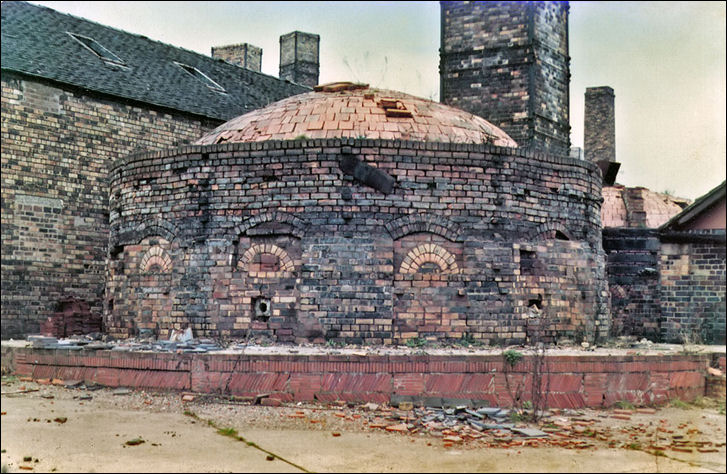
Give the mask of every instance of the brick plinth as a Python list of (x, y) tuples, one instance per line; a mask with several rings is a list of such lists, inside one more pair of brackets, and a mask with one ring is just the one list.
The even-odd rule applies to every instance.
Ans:
[[(524, 398), (529, 400), (533, 358), (527, 356), (506, 371), (503, 355), (322, 355), (267, 355), (124, 353), (109, 351), (69, 351), (22, 348), (3, 349), (3, 366), (13, 367), (17, 375), (44, 378), (74, 379), (106, 385), (163, 390), (190, 390), (196, 392), (243, 396), (255, 396), (264, 392), (281, 401), (317, 401), (387, 402), (394, 396), (408, 396), (418, 403), (427, 398), (447, 398), (468, 399), (498, 406), (512, 406), (512, 399), (504, 378), (508, 374), (512, 390), (519, 383), (525, 383)], [(548, 406), (554, 408), (608, 407), (619, 401), (628, 401), (636, 405), (660, 404), (676, 398), (687, 402), (705, 394), (706, 370), (711, 360), (711, 354), (685, 355), (600, 355), (577, 356), (551, 355), (546, 357), (542, 386), (548, 390)]]

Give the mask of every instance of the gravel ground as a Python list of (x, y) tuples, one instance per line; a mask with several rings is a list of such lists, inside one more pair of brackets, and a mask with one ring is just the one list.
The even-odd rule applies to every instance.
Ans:
[[(254, 405), (234, 399), (195, 394), (184, 402), (184, 394), (103, 388), (95, 390), (41, 384), (4, 376), (2, 387), (2, 462), (11, 472), (26, 467), (42, 470), (111, 472), (190, 471), (218, 472), (223, 471), (272, 472), (305, 470), (323, 472), (441, 471), (514, 472), (629, 472), (725, 472), (725, 426), (724, 403), (705, 399), (696, 404), (646, 409), (596, 410), (552, 410), (538, 423), (514, 423), (519, 428), (535, 428), (548, 432), (545, 438), (528, 438), (506, 429), (480, 431), (463, 422), (445, 423), (430, 419), (442, 410), (400, 409), (384, 405), (315, 404), (293, 403), (279, 407)], [(67, 440), (63, 430), (71, 430), (78, 421), (76, 439), (93, 434), (79, 422), (87, 418), (104, 424), (93, 430), (108, 430), (109, 446), (101, 443), (103, 435), (96, 436), (92, 456), (82, 450), (72, 456), (76, 465), (66, 459), (73, 448), (60, 448)], [(122, 443), (137, 436), (149, 442), (134, 452), (147, 454), (110, 465), (134, 453)], [(261, 448), (234, 449), (236, 457), (245, 454), (244, 460), (229, 456), (230, 444), (239, 436)], [(213, 454), (226, 460), (222, 463), (197, 458)], [(507, 467), (500, 463), (483, 464), (483, 459), (493, 462), (498, 459), (508, 460)], [(22, 460), (28, 452), (40, 462)], [(228, 437), (217, 434), (217, 429), (227, 429)], [(205, 449), (192, 449), (182, 441)], [(96, 454), (110, 449), (110, 456)], [(133, 428), (124, 424), (135, 419)], [(271, 455), (278, 463), (266, 461)]]

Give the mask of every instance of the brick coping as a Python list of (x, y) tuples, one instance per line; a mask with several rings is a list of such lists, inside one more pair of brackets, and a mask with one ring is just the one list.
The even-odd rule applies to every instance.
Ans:
[(120, 157), (111, 165), (110, 176), (119, 169), (137, 161), (154, 160), (185, 155), (283, 150), (302, 150), (318, 148), (341, 148), (341, 153), (359, 154), (361, 148), (390, 148), (435, 152), (470, 153), (480, 153), (504, 156), (515, 156), (527, 159), (536, 159), (543, 162), (583, 168), (591, 173), (600, 172), (598, 166), (588, 161), (567, 156), (526, 149), (505, 147), (487, 144), (440, 142), (426, 142), (396, 139), (319, 138), (318, 138), (316, 139), (286, 140), (273, 140), (258, 142), (243, 142), (202, 145), (189, 144), (155, 151), (142, 151)]
[[(358, 347), (354, 346), (334, 347), (315, 344), (305, 345), (281, 344), (259, 345), (253, 344), (239, 345), (235, 347), (204, 353), (210, 355), (282, 355), (305, 356), (320, 355), (391, 356), (466, 356), (470, 357), (487, 356), (500, 356), (505, 350), (514, 350), (527, 355), (533, 352), (532, 348), (516, 346), (498, 348), (490, 347), (465, 347), (411, 348), (407, 346), (370, 346)], [(681, 344), (654, 343), (648, 347), (626, 348), (596, 347), (590, 350), (579, 347), (548, 348), (546, 352), (548, 357), (561, 356), (593, 358), (591, 357), (603, 357), (699, 355), (727, 354), (727, 345), (693, 345), (685, 346)], [(32, 344), (27, 340), (0, 340), (1, 347), (32, 348)], [(132, 342), (120, 341), (117, 346), (126, 348), (117, 351), (125, 353), (167, 353), (144, 350), (134, 350)]]

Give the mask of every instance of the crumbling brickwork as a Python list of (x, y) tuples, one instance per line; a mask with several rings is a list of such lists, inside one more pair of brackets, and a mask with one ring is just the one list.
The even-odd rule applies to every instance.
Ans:
[(607, 258), (607, 271), (611, 300), (612, 336), (625, 336), (629, 335), (656, 341), (661, 340), (661, 324), (662, 320), (659, 271), (660, 245), (658, 230), (652, 229), (604, 228), (603, 233), (603, 245)]
[[(677, 238), (666, 236), (661, 249), (660, 266), (661, 294), (663, 317), (663, 339), (670, 342), (679, 342), (725, 344), (725, 316), (727, 309), (725, 297), (725, 235), (724, 230), (685, 232), (686, 237)], [(707, 236), (707, 238), (699, 242), (699, 236)]]
[(482, 117), (503, 129), (522, 147), (567, 155), (570, 147), (569, 103), (568, 2), (459, 2), (442, 1), (441, 5), (442, 39), (440, 51), (440, 99), (443, 103), (457, 107)]
[(108, 171), (113, 160), (137, 150), (154, 150), (179, 145), (197, 138), (216, 124), (202, 119), (100, 96), (94, 96), (80, 90), (41, 82), (3, 71), (2, 92), (2, 337), (7, 338), (38, 332), (40, 323), (53, 313), (59, 299), (72, 296), (88, 303), (92, 313), (101, 314), (108, 236)]
[[(167, 336), (171, 330), (192, 327), (195, 334), (217, 337), (268, 336), (279, 341), (333, 341), (386, 344), (418, 338), (443, 340), (470, 337), (489, 343), (524, 342), (528, 336), (528, 319), (539, 312), (547, 321), (551, 339), (562, 336), (592, 340), (608, 333), (608, 300), (600, 228), (600, 177), (595, 165), (582, 161), (493, 146), (363, 139), (317, 139), (195, 146), (130, 156), (111, 172), (111, 263), (109, 267), (106, 320), (110, 333), (124, 338), (142, 327)], [(354, 159), (394, 179), (392, 189), (384, 192), (342, 170), (342, 164)], [(171, 275), (142, 272), (135, 264), (157, 244), (170, 257)], [(169, 320), (153, 315), (170, 305)], [(521, 249), (530, 251), (523, 265)], [(168, 294), (157, 289), (168, 284)]]
[(603, 230), (603, 244), (607, 257), (607, 271), (611, 300), (612, 336), (629, 335), (646, 338), (655, 342), (725, 344), (725, 257), (724, 230), (702, 230), (676, 233), (651, 229), (608, 228)]

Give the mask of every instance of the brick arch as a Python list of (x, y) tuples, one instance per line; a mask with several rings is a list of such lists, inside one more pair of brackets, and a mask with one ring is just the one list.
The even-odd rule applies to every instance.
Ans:
[(413, 233), (426, 232), (435, 234), (454, 242), (458, 242), (462, 241), (462, 231), (460, 226), (446, 217), (428, 214), (410, 214), (393, 219), (384, 226), (394, 240), (396, 240)]
[(160, 266), (160, 271), (157, 273), (170, 273), (172, 270), (172, 262), (170, 257), (166, 250), (165, 250), (159, 245), (153, 245), (143, 256), (139, 266), (141, 273), (152, 273), (151, 268), (156, 265)]
[(573, 240), (572, 235), (561, 222), (547, 222), (541, 224), (529, 233), (529, 240), (538, 241), (556, 239), (556, 234), (559, 233), (566, 237), (566, 240)]
[(399, 272), (403, 274), (413, 274), (417, 272), (421, 266), (427, 263), (433, 263), (439, 266), (441, 272), (448, 274), (455, 274), (459, 272), (455, 256), (439, 245), (432, 243), (425, 243), (410, 250), (406, 255), (401, 263)]
[(301, 239), (305, 234), (308, 224), (306, 221), (292, 214), (280, 211), (273, 211), (256, 215), (248, 218), (234, 228), (234, 236), (235, 238), (246, 233), (250, 229), (262, 224), (269, 222), (276, 222), (291, 225), (291, 235)]
[(137, 225), (134, 231), (134, 239), (135, 243), (139, 243), (146, 238), (157, 236), (164, 238), (170, 243), (175, 239), (178, 234), (177, 228), (170, 222), (160, 218), (144, 221)]
[(294, 270), (294, 263), (285, 250), (274, 244), (253, 244), (250, 248), (243, 253), (238, 263), (238, 268), (247, 269), (256, 255), (265, 253), (274, 255), (278, 257), (280, 266), (279, 270), (275, 272), (248, 272), (253, 276), (263, 276), (267, 277), (276, 276), (286, 276), (292, 274)]

